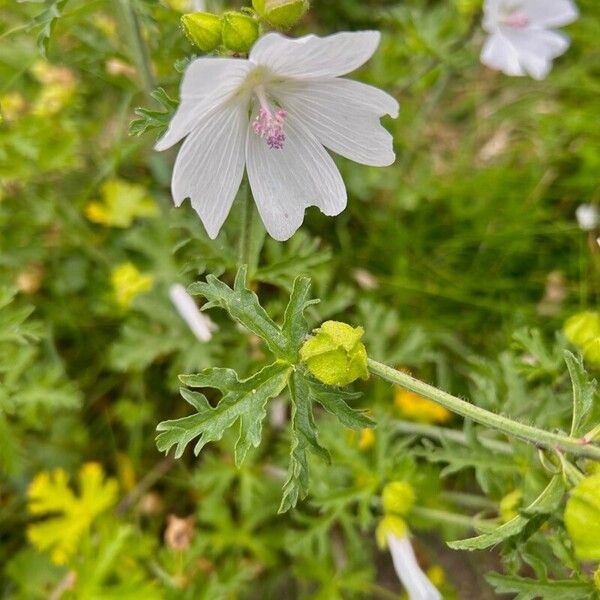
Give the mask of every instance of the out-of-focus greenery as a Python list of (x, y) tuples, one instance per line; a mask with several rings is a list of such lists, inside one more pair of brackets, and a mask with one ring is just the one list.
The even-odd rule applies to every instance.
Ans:
[[(236, 271), (241, 207), (236, 206), (217, 241), (210, 241), (189, 205), (173, 210), (168, 187), (174, 153), (153, 153), (156, 128), (167, 122), (185, 62), (195, 52), (178, 25), (181, 14), (192, 9), (185, 0), (51, 0), (47, 2), (0, 0), (0, 549), (0, 589), (5, 598), (249, 598), (395, 598), (401, 593), (388, 556), (377, 549), (373, 533), (382, 514), (380, 493), (389, 481), (409, 482), (417, 500), (407, 519), (420, 561), (447, 598), (493, 598), (497, 591), (523, 594), (518, 598), (594, 598), (593, 564), (581, 562), (562, 521), (568, 485), (561, 481), (557, 501), (477, 556), (444, 545), (512, 519), (547, 487), (564, 459), (465, 423), (418, 397), (371, 380), (354, 386), (364, 394), (355, 406), (368, 410), (379, 426), (353, 433), (323, 411), (316, 414), (322, 444), (331, 452), (331, 465), (311, 456), (309, 496), (292, 511), (277, 515), (288, 462), (289, 434), (284, 401), (274, 400), (261, 443), (238, 469), (234, 464), (235, 433), (229, 432), (196, 458), (189, 451), (177, 462), (156, 450), (156, 424), (191, 413), (178, 392), (178, 376), (214, 366), (232, 368), (245, 378), (266, 364), (270, 353), (261, 340), (234, 325), (222, 311), (210, 311), (219, 328), (209, 343), (198, 342), (172, 306), (167, 292), (173, 283), (189, 284), (212, 273), (231, 284)], [(479, 65), (481, 5), (477, 0), (316, 0), (294, 35), (376, 27), (384, 32), (380, 51), (356, 77), (392, 92), (401, 102), (400, 119), (385, 121), (394, 134), (398, 161), (387, 169), (364, 168), (337, 158), (349, 190), (349, 209), (333, 220), (310, 208), (303, 229), (286, 244), (266, 239), (252, 284), (269, 314), (280, 323), (294, 278), (309, 274), (319, 303), (307, 312), (312, 327), (332, 318), (364, 327), (369, 356), (402, 368), (482, 406), (548, 429), (570, 430), (572, 388), (563, 353), (569, 344), (560, 330), (572, 314), (598, 306), (600, 256), (595, 233), (579, 230), (574, 214), (579, 204), (599, 204), (600, 6), (593, 0), (579, 0), (581, 18), (567, 30), (573, 45), (544, 82), (506, 77)], [(593, 396), (592, 422), (600, 413), (591, 383), (576, 360), (580, 387)], [(595, 468), (586, 462), (568, 467), (586, 475)], [(237, 7), (236, 2), (211, 2), (213, 9)]]

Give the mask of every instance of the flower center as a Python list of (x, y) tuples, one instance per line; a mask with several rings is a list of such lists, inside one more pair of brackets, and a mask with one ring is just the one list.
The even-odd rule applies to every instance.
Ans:
[(261, 85), (254, 92), (260, 104), (259, 112), (252, 125), (253, 130), (257, 135), (265, 140), (270, 149), (282, 149), (286, 138), (284, 131), (285, 120), (287, 116), (287, 112), (280, 109), (276, 110), (270, 104)]
[(529, 25), (530, 21), (528, 15), (524, 12), (520, 11), (516, 11), (509, 15), (504, 19), (505, 24), (513, 28), (518, 29), (523, 29)]

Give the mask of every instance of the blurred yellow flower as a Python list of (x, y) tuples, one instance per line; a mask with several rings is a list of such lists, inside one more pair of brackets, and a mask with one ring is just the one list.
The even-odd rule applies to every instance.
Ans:
[(358, 446), (361, 450), (367, 450), (373, 447), (375, 443), (376, 439), (374, 430), (370, 428), (365, 428), (360, 431)]
[(447, 409), (430, 400), (423, 397), (413, 392), (397, 387), (395, 389), (394, 402), (396, 406), (401, 412), (403, 417), (409, 420), (425, 423), (446, 423), (451, 419), (452, 415)]
[(136, 297), (152, 288), (154, 279), (151, 275), (141, 273), (134, 264), (128, 262), (120, 265), (114, 269), (111, 275), (111, 281), (115, 299), (118, 305), (124, 308), (129, 308)]
[(516, 489), (502, 498), (499, 504), (499, 514), (503, 522), (507, 522), (518, 516), (519, 514), (518, 510), (521, 505), (523, 497), (522, 490)]
[(118, 179), (110, 179), (104, 183), (101, 189), (102, 200), (89, 202), (85, 210), (87, 218), (94, 223), (121, 228), (128, 228), (136, 218), (156, 216), (159, 212), (156, 203), (149, 195), (143, 186)]
[(93, 22), (97, 29), (101, 32), (107, 37), (113, 39), (116, 37), (117, 31), (117, 22), (113, 17), (108, 15), (104, 13), (96, 13)]
[(27, 108), (27, 104), (23, 96), (17, 92), (11, 92), (0, 96), (0, 114), (3, 119), (10, 122), (16, 120), (19, 116), (25, 112)]
[(44, 521), (31, 525), (27, 529), (27, 536), (32, 545), (42, 551), (49, 551), (51, 559), (55, 564), (65, 564), (77, 551), (81, 539), (96, 517), (113, 506), (117, 498), (118, 487), (115, 479), (105, 479), (102, 467), (96, 463), (87, 463), (80, 469), (78, 476), (80, 496), (76, 496), (69, 486), (69, 477), (63, 469), (59, 468), (51, 472), (42, 472), (35, 476), (28, 489), (28, 510), (33, 516), (52, 515)]
[(435, 587), (440, 588), (445, 584), (446, 580), (446, 575), (444, 570), (441, 566), (437, 565), (433, 565), (426, 572), (427, 576), (432, 583)]
[(68, 103), (72, 96), (77, 84), (77, 79), (75, 75), (68, 67), (57, 65), (53, 65), (43, 60), (39, 60), (31, 68), (32, 74), (43, 87), (40, 94), (33, 105), (33, 113), (39, 116), (48, 116), (56, 114)]

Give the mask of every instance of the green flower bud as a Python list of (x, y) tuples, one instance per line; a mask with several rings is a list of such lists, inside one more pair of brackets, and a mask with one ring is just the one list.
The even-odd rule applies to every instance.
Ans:
[(309, 0), (252, 0), (253, 7), (259, 16), (267, 21), (272, 25), (279, 28), (288, 29), (292, 27), (305, 15), (309, 8)]
[(257, 40), (259, 33), (258, 23), (253, 17), (239, 12), (230, 11), (223, 14), (223, 24), (222, 29), (223, 43), (226, 48), (237, 53), (247, 53)]
[(385, 486), (382, 493), (382, 501), (384, 512), (405, 516), (409, 513), (415, 503), (416, 497), (415, 493), (412, 487), (408, 482), (402, 481), (394, 481)]
[(376, 529), (376, 540), (380, 549), (384, 550), (387, 546), (387, 536), (391, 534), (400, 539), (405, 538), (408, 534), (408, 527), (404, 520), (397, 516), (393, 515), (386, 515), (379, 523)]
[(221, 45), (222, 41), (222, 28), (221, 17), (210, 13), (197, 12), (195, 13), (184, 14), (181, 18), (181, 23), (184, 31), (189, 40), (204, 52), (211, 52)]
[(327, 321), (316, 331), (314, 336), (304, 343), (300, 350), (300, 359), (306, 363), (309, 370), (318, 380), (328, 385), (346, 386), (359, 378), (366, 380), (369, 376), (367, 365), (367, 354), (364, 344), (360, 341), (365, 331), (360, 327), (354, 328), (344, 323), (333, 321)]
[(582, 560), (600, 561), (600, 473), (586, 478), (573, 489), (565, 507), (564, 520), (566, 528), (573, 543), (577, 557)]
[(600, 338), (600, 313), (593, 311), (586, 311), (577, 314), (569, 318), (564, 325), (564, 332), (568, 340), (574, 345), (583, 348), (589, 342), (596, 338)]
[(583, 355), (588, 364), (594, 367), (600, 367), (600, 336), (587, 342), (583, 347)]

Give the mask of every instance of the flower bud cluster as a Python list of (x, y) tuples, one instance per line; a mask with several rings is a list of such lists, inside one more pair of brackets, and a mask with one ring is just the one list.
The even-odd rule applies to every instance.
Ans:
[(181, 23), (184, 31), (189, 40), (203, 52), (212, 52), (220, 48), (238, 54), (247, 54), (259, 37), (261, 21), (268, 26), (283, 29), (288, 29), (295, 25), (304, 15), (310, 6), (308, 0), (252, 0), (254, 14), (249, 14), (253, 11), (247, 8), (245, 12), (228, 11), (220, 15), (204, 12), (197, 12), (185, 14), (181, 17)]

